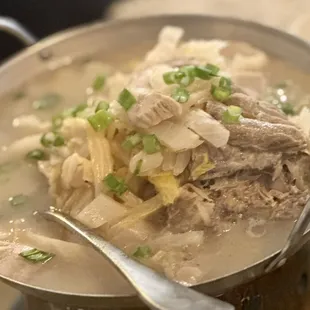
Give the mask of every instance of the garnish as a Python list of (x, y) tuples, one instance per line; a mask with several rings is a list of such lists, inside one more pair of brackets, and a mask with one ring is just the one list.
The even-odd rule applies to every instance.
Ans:
[(179, 87), (174, 90), (171, 96), (173, 99), (180, 103), (184, 103), (187, 102), (190, 96), (190, 94), (186, 89)]
[(97, 112), (101, 110), (107, 111), (109, 108), (109, 103), (105, 101), (100, 101), (97, 106), (95, 110), (95, 112)]
[(161, 149), (160, 143), (155, 135), (146, 135), (142, 137), (143, 148), (146, 154), (152, 154), (160, 151)]
[(219, 86), (217, 86), (213, 84), (211, 88), (211, 93), (214, 98), (215, 99), (222, 102), (223, 101), (224, 101), (230, 96), (232, 91), (231, 88), (231, 81), (230, 79), (225, 77), (221, 77), (219, 81)]
[(58, 147), (64, 145), (65, 142), (64, 137), (57, 133), (53, 132), (48, 132), (42, 136), (40, 141), (43, 146), (45, 147), (49, 147), (53, 146)]
[(123, 140), (122, 147), (127, 150), (131, 150), (136, 146), (142, 141), (142, 138), (140, 134), (138, 133), (128, 136), (124, 141)]
[(26, 158), (32, 160), (37, 160), (35, 161), (42, 160), (47, 160), (48, 158), (47, 154), (42, 150), (40, 149), (36, 149), (32, 151), (31, 151), (26, 154)]
[(143, 259), (150, 257), (152, 254), (151, 248), (148, 246), (138, 246), (136, 250), (134, 251), (132, 255), (136, 258)]
[(106, 78), (106, 76), (104, 75), (98, 75), (95, 79), (92, 85), (92, 87), (95, 91), (99, 91), (103, 89), (105, 84)]
[(45, 263), (52, 259), (55, 255), (55, 254), (42, 251), (35, 248), (32, 249), (23, 251), (19, 254), (19, 255), (30, 262), (35, 263)]
[(39, 110), (51, 108), (55, 106), (57, 104), (62, 100), (62, 98), (59, 94), (55, 93), (48, 93), (39, 99), (34, 101), (33, 104), (33, 108), (37, 110)]
[(134, 175), (139, 175), (139, 173), (140, 173), (143, 162), (143, 160), (141, 159), (139, 160), (138, 161), (136, 167), (134, 171)]
[(18, 206), (22, 205), (26, 203), (28, 199), (28, 196), (22, 194), (18, 194), (18, 195), (13, 196), (8, 199), (9, 203), (10, 201), (11, 206)]
[(136, 99), (130, 91), (125, 88), (126, 89), (123, 89), (118, 98), (118, 101), (121, 106), (127, 111), (136, 103)]
[(105, 185), (109, 190), (113, 192), (117, 195), (120, 196), (125, 193), (128, 189), (128, 187), (125, 183), (125, 181), (121, 178), (117, 177), (114, 175), (110, 173), (105, 177), (103, 181)]
[(114, 119), (112, 115), (106, 111), (104, 110), (99, 110), (93, 115), (88, 117), (87, 119), (88, 121), (95, 131), (100, 131), (107, 128), (113, 121)]
[(240, 107), (231, 105), (231, 106), (228, 107), (226, 111), (223, 112), (222, 118), (223, 122), (227, 124), (232, 123), (239, 123), (242, 116), (242, 110)]

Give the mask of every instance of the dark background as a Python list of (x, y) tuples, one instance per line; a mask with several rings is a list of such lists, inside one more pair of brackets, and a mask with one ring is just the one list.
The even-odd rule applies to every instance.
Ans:
[[(0, 16), (5, 16), (14, 18), (27, 28), (34, 35), (39, 38), (42, 38), (53, 33), (70, 27), (104, 18), (105, 11), (111, 3), (116, 1), (110, 0), (0, 0)], [(0, 32), (0, 61), (2, 61), (9, 56), (13, 54), (24, 46), (16, 39), (8, 35)]]

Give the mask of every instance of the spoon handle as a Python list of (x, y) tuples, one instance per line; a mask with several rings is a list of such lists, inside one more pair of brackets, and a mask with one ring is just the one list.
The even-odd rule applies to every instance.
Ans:
[(79, 222), (60, 212), (56, 211), (48, 211), (41, 214), (46, 218), (58, 222), (70, 230), (75, 232), (90, 243), (99, 253), (103, 255), (111, 261), (136, 290), (142, 300), (153, 310), (234, 310), (233, 306), (214, 298), (204, 295), (182, 285), (171, 281), (145, 266), (132, 259), (119, 249), (95, 234)]

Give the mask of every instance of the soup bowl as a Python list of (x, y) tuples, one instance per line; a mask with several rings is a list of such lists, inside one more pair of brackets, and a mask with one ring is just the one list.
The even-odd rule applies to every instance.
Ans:
[[(116, 50), (126, 51), (132, 46), (137, 46), (142, 43), (148, 45), (155, 44), (159, 30), (167, 24), (181, 27), (185, 29), (186, 38), (235, 40), (247, 42), (270, 55), (286, 61), (306, 72), (310, 71), (310, 46), (305, 42), (287, 33), (251, 22), (228, 18), (210, 16), (177, 15), (173, 16), (158, 16), (138, 19), (114, 21), (105, 23), (97, 23), (80, 27), (65, 31), (35, 43), (35, 38), (14, 21), (4, 18), (0, 24), (2, 29), (11, 33), (21, 39), (28, 47), (20, 53), (11, 58), (0, 67), (0, 96), (18, 87), (28, 80), (49, 70), (65, 65), (76, 58), (83, 57), (99, 51), (107, 55), (112, 54)], [(216, 278), (194, 287), (199, 291), (218, 297), (235, 305), (236, 309), (249, 310), (274, 310), (279, 309), (294, 310), (306, 309), (308, 300), (310, 296), (310, 284), (308, 287), (308, 276), (310, 276), (310, 244), (307, 243), (309, 232), (308, 230), (300, 244), (300, 250), (281, 267), (269, 273), (265, 273), (265, 267), (278, 253), (273, 254), (254, 264), (220, 278)], [(80, 309), (143, 309), (144, 306), (135, 295), (106, 295), (74, 294), (63, 291), (50, 290), (25, 284), (0, 275), (0, 279), (19, 290), (26, 296), (26, 303), (29, 309), (51, 310)]]

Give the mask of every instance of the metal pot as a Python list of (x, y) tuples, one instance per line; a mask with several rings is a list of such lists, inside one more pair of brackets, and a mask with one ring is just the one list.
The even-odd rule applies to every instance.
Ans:
[[(305, 42), (286, 33), (254, 23), (228, 18), (206, 16), (181, 15), (177, 16), (163, 16), (101, 23), (85, 26), (62, 32), (35, 44), (17, 55), (0, 67), (0, 95), (17, 87), (25, 81), (51, 68), (67, 63), (69, 59), (73, 59), (100, 51), (104, 55), (108, 55), (118, 50), (130, 51), (132, 46), (144, 46), (154, 43), (161, 28), (167, 24), (184, 27), (187, 38), (236, 40), (245, 41), (263, 50), (268, 54), (281, 58), (306, 71), (310, 71), (310, 46)], [(264, 267), (277, 253), (251, 266), (239, 271), (194, 287), (200, 291), (217, 296), (235, 305), (238, 310), (299, 310), (306, 309), (308, 292), (308, 274), (310, 277), (310, 244), (305, 244), (298, 253), (291, 257), (285, 265), (269, 274), (265, 274)], [(21, 283), (2, 277), (2, 280), (16, 288), (26, 295), (28, 309), (52, 310), (123, 309), (143, 309), (144, 307), (136, 296), (76, 295), (70, 293), (47, 290)], [(8, 19), (0, 21), (0, 28), (8, 30), (19, 37), (28, 45), (32, 45), (35, 39), (17, 24)], [(301, 246), (306, 242), (308, 232), (304, 237)]]

